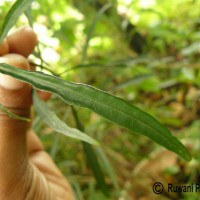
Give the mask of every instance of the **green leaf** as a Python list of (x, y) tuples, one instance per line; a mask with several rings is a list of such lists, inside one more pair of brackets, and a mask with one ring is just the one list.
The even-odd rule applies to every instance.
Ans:
[(53, 129), (58, 132), (70, 137), (84, 141), (95, 145), (98, 145), (98, 142), (93, 139), (77, 129), (68, 127), (68, 125), (66, 124), (58, 118), (58, 116), (47, 107), (46, 103), (41, 100), (37, 97), (36, 93), (34, 92), (33, 98), (34, 100), (34, 105), (37, 112), (42, 120)]
[[(98, 160), (97, 155), (94, 150), (94, 149), (91, 145), (84, 142), (83, 143), (83, 147), (86, 158), (90, 168), (92, 169), (94, 175), (98, 185), (101, 190), (104, 194), (104, 195), (108, 197), (110, 196), (109, 192), (108, 187), (106, 184), (104, 174), (102, 172), (101, 167)], [(73, 106), (72, 107), (73, 115), (76, 122), (77, 127), (82, 131), (84, 131), (84, 127), (81, 123), (80, 121), (77, 113)]]
[(28, 118), (25, 118), (17, 115), (8, 110), (7, 108), (0, 104), (0, 110), (1, 110), (5, 113), (10, 117), (14, 119), (20, 120), (28, 122), (32, 121)]
[(102, 14), (112, 6), (110, 5), (112, 4), (108, 3), (104, 5), (98, 12), (96, 16), (95, 16), (91, 26), (90, 26), (88, 34), (87, 32), (87, 37), (86, 42), (83, 48), (82, 59), (82, 63), (84, 63), (86, 59), (87, 52), (89, 45), (90, 39), (91, 41), (92, 35), (93, 33), (97, 23)]
[(31, 14), (32, 10), (31, 5), (26, 9), (25, 14), (28, 20), (30, 26), (33, 27), (33, 23), (32, 12)]
[(120, 190), (118, 189), (120, 188), (118, 183), (117, 180), (117, 176), (108, 158), (106, 154), (102, 148), (95, 148), (97, 154), (101, 161), (100, 163), (102, 163), (102, 166), (105, 172), (107, 172), (108, 176), (109, 175), (116, 190)]
[(91, 145), (87, 144), (88, 143), (83, 143), (83, 145), (84, 151), (86, 156), (87, 154), (87, 160), (90, 167), (91, 167), (94, 174), (95, 178), (97, 181), (98, 185), (101, 189), (104, 194), (108, 197), (110, 196), (109, 192), (108, 187), (105, 182), (104, 176), (102, 172), (101, 168), (98, 161), (96, 153), (95, 154), (94, 150)]
[(1, 29), (0, 38), (0, 44), (6, 36), (9, 31), (15, 24), (18, 19), (18, 17), (26, 11), (29, 7), (33, 1), (34, 0), (17, 0), (10, 9), (7, 14), (4, 21), (3, 25)]
[(151, 77), (153, 77), (153, 74), (140, 74), (142, 75), (138, 75), (127, 80), (114, 86), (112, 89), (112, 91), (115, 91), (123, 89), (130, 86), (137, 85), (141, 84), (141, 82)]
[(72, 83), (40, 72), (33, 72), (15, 68), (7, 64), (0, 64), (0, 72), (5, 74), (10, 75), (16, 78), (24, 81), (31, 84), (35, 87), (39, 89), (45, 90), (56, 94), (66, 102), (66, 103), (90, 109), (91, 110), (111, 121), (119, 125), (132, 131), (132, 132), (144, 135), (150, 138), (154, 141), (168, 149), (176, 153), (189, 162), (191, 160), (191, 156), (187, 150), (182, 143), (177, 140), (170, 132), (169, 130), (162, 125), (154, 118), (150, 115), (142, 111), (136, 107), (117, 97), (111, 95), (105, 92), (90, 86), (89, 85)]

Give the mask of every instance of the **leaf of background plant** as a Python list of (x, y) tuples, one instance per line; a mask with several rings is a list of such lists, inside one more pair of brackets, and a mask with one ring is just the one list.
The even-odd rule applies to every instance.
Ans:
[(3, 24), (1, 29), (0, 38), (0, 44), (3, 40), (7, 35), (7, 34), (12, 27), (13, 26), (14, 26), (19, 16), (25, 12), (29, 7), (33, 1), (34, 0), (17, 0), (13, 5), (8, 12), (6, 16)]
[(26, 9), (25, 14), (28, 20), (30, 26), (33, 27), (33, 20), (31, 10), (32, 12), (31, 5)]
[(17, 115), (8, 110), (7, 108), (0, 104), (0, 110), (1, 110), (5, 113), (10, 117), (15, 119), (29, 122), (32, 121), (28, 118), (25, 118)]
[(85, 62), (88, 48), (89, 47), (89, 43), (95, 28), (96, 24), (103, 13), (111, 7), (111, 3), (108, 3), (104, 5), (98, 12), (94, 18), (94, 19), (89, 29), (89, 32), (87, 34), (86, 42), (83, 48), (82, 59), (82, 65)]
[(116, 190), (119, 191), (119, 187), (120, 188), (118, 183), (117, 180), (117, 176), (108, 158), (106, 154), (102, 148), (95, 148), (97, 154), (101, 161), (100, 163), (102, 163), (102, 168), (103, 166), (105, 173), (106, 171), (108, 175), (109, 175)]
[(140, 74), (142, 75), (138, 75), (129, 79), (114, 86), (111, 90), (114, 91), (120, 90), (126, 88), (126, 87), (140, 84), (141, 82), (151, 77), (153, 77), (153, 74)]
[(177, 140), (170, 132), (169, 130), (162, 125), (154, 118), (150, 115), (142, 111), (136, 107), (117, 97), (111, 95), (105, 92), (88, 85), (72, 83), (58, 78), (53, 76), (48, 75), (41, 72), (33, 72), (20, 69), (14, 67), (7, 64), (2, 63), (0, 66), (0, 72), (9, 75), (26, 82), (31, 84), (35, 87), (39, 89), (51, 92), (56, 94), (66, 102), (66, 103), (77, 106), (87, 108), (93, 111), (111, 121), (123, 127), (128, 129), (133, 132), (147, 136), (155, 142), (161, 145), (171, 151), (176, 153), (189, 162), (191, 160), (191, 156), (187, 150), (182, 143)]
[[(98, 185), (101, 190), (105, 196), (109, 197), (110, 195), (108, 187), (106, 184), (104, 174), (102, 172), (101, 165), (100, 167), (99, 161), (93, 147), (91, 145), (84, 142), (82, 142), (85, 156), (87, 160), (89, 166), (93, 172), (94, 175)], [(72, 110), (74, 118), (76, 122), (77, 128), (82, 131), (84, 131), (84, 127), (81, 123), (79, 119), (78, 115), (74, 107), (72, 105)]]
[(82, 140), (89, 143), (96, 145), (99, 143), (84, 133), (80, 131), (77, 129), (68, 127), (68, 125), (59, 119), (57, 115), (48, 108), (45, 102), (44, 102), (38, 98), (35, 92), (34, 92), (33, 96), (34, 102), (34, 106), (41, 119), (49, 126), (56, 131), (70, 137), (77, 139)]
[(110, 196), (109, 192), (108, 187), (105, 182), (104, 176), (103, 174), (100, 166), (98, 160), (96, 153), (94, 151), (93, 147), (91, 145), (84, 142), (83, 145), (84, 150), (89, 165), (91, 167), (98, 184), (101, 189), (106, 196), (108, 197)]

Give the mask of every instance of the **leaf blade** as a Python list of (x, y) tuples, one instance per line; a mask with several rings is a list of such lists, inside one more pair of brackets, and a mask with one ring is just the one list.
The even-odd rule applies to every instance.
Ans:
[(0, 44), (6, 36), (9, 31), (16, 22), (19, 16), (25, 12), (29, 7), (33, 1), (34, 0), (17, 0), (13, 5), (8, 12), (6, 16), (3, 24), (1, 29), (0, 38)]
[(177, 140), (169, 131), (169, 130), (162, 125), (154, 118), (148, 114), (142, 111), (138, 108), (134, 106), (119, 98), (100, 90), (88, 85), (73, 83), (39, 72), (34, 72), (18, 69), (7, 64), (0, 64), (0, 72), (7, 74), (31, 84), (35, 87), (39, 89), (45, 90), (57, 94), (61, 98), (67, 103), (73, 105), (90, 109), (91, 110), (122, 127), (126, 128), (135, 133), (141, 134), (147, 136), (155, 142), (176, 153), (189, 162), (191, 160), (191, 156), (187, 150), (182, 143)]
[(38, 98), (35, 92), (34, 92), (33, 96), (34, 104), (36, 110), (39, 115), (43, 121), (53, 129), (58, 132), (70, 137), (81, 140), (87, 142), (91, 144), (98, 145), (98, 142), (93, 139), (77, 129), (71, 128), (67, 126), (67, 124), (60, 120), (55, 113), (51, 111), (43, 101)]

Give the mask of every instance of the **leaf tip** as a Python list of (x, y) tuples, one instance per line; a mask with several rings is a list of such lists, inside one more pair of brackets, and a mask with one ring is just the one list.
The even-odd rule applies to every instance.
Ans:
[(98, 147), (100, 146), (100, 143), (97, 141), (93, 139), (92, 143), (90, 143)]
[(192, 156), (191, 155), (187, 149), (184, 145), (183, 146), (181, 142), (181, 144), (182, 146), (180, 150), (177, 152), (176, 153), (182, 158), (186, 161), (189, 162), (192, 160)]
[(184, 155), (183, 159), (188, 162), (190, 162), (192, 159), (192, 157), (190, 153), (188, 151), (187, 154)]

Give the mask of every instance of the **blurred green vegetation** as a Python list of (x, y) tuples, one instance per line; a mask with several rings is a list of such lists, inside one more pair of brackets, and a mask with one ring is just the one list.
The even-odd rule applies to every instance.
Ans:
[[(83, 1), (73, 0), (34, 0), (32, 8), (33, 27), (38, 36), (39, 42), (38, 47), (31, 59), (36, 63), (43, 66), (42, 70), (48, 73), (52, 71), (68, 81), (87, 83), (121, 97), (151, 114), (168, 127), (188, 148), (194, 159), (189, 163), (185, 163), (170, 152), (165, 156), (166, 151), (146, 138), (138, 135), (132, 137), (123, 129), (112, 124), (88, 110), (78, 109), (78, 114), (87, 134), (97, 139), (101, 144), (101, 148), (95, 149), (106, 176), (106, 180), (111, 193), (110, 199), (128, 200), (137, 199), (157, 199), (151, 190), (153, 182), (159, 181), (164, 183), (187, 184), (200, 182), (199, 154), (200, 146), (199, 137), (200, 91), (199, 87), (200, 71), (199, 59), (200, 51), (200, 0), (133, 0), (87, 0)], [(40, 136), (45, 145), (46, 150), (50, 153), (56, 163), (72, 184), (78, 200), (86, 199), (91, 200), (102, 200), (107, 199), (100, 191), (86, 162), (81, 143), (56, 133), (45, 125), (35, 115), (34, 129)], [(72, 109), (68, 107), (54, 95), (52, 100), (48, 102), (49, 106), (65, 121), (74, 128), (76, 125), (72, 115)], [(198, 194), (194, 192), (189, 195), (185, 193), (177, 194), (163, 193), (158, 199), (199, 199)], [(12, 3), (7, 1), (0, 1), (0, 19), (4, 17)], [(16, 26), (28, 25), (25, 15), (20, 18)], [(155, 168), (156, 176), (152, 177), (147, 173), (155, 174), (151, 171), (152, 162)], [(163, 165), (160, 170), (156, 168)]]

